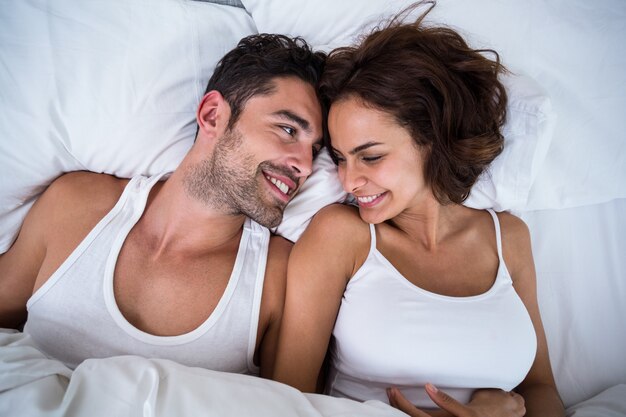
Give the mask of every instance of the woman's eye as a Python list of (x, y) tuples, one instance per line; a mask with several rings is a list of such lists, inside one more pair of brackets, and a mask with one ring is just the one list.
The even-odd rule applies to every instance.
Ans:
[(332, 153), (332, 159), (335, 164), (338, 165), (339, 165), (346, 161), (345, 160), (343, 157), (335, 153)]
[(381, 159), (383, 157), (381, 156), (366, 156), (362, 157), (362, 161), (370, 163), (371, 162), (375, 162)]

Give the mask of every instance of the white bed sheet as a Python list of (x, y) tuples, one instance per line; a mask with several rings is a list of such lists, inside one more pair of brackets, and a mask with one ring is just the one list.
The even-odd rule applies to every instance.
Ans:
[[(304, 394), (286, 385), (255, 377), (217, 372), (204, 369), (187, 367), (171, 361), (127, 356), (88, 360), (72, 371), (56, 360), (48, 359), (34, 347), (29, 336), (0, 328), (0, 415), (7, 417), (19, 416), (40, 417), (65, 416), (113, 417), (120, 416), (206, 416), (227, 417), (232, 416), (279, 417), (283, 416), (322, 417), (406, 417), (404, 414), (378, 401), (359, 402), (315, 394)], [(626, 384), (619, 384), (609, 388), (592, 398), (567, 409), (567, 417), (617, 417), (626, 415)]]
[(626, 398), (626, 384), (621, 384), (612, 387), (602, 392), (593, 398), (571, 407), (566, 410), (568, 417), (621, 417), (626, 416), (626, 401), (623, 400)]
[[(614, 385), (626, 383), (626, 219), (626, 199), (618, 199), (607, 203), (567, 209), (535, 211), (520, 213), (530, 228), (537, 274), (539, 302), (557, 384), (562, 398), (567, 406), (571, 406), (596, 395)], [(626, 404), (626, 396), (622, 401)]]
[(272, 417), (282, 416), (323, 417), (357, 416), (366, 417), (403, 417), (403, 413), (379, 401), (360, 402), (314, 394), (304, 394), (293, 388), (281, 383), (246, 375), (225, 373), (198, 368), (187, 367), (168, 360), (123, 356), (104, 359), (90, 359), (79, 365), (73, 372), (58, 361), (47, 358), (35, 348), (29, 335), (0, 329), (0, 415), (4, 417), (17, 416), (40, 417), (63, 416), (115, 417), (138, 416), (148, 417), (159, 416)]
[[(626, 58), (622, 44), (626, 36), (626, 3), (622, 0), (602, 0), (598, 2), (555, 0), (531, 0), (524, 2), (481, 0), (466, 2), (440, 1), (433, 16), (465, 31), (477, 43), (499, 49), (506, 65), (536, 79), (548, 92), (558, 117), (554, 138), (529, 197), (527, 209), (551, 209), (518, 213), (530, 226), (537, 269), (539, 299), (557, 384), (566, 405), (574, 417), (625, 415), (626, 356), (626, 204)], [(319, 396), (306, 396), (267, 381), (258, 383), (271, 390), (257, 397), (242, 397), (234, 382), (229, 391), (209, 391), (204, 388), (222, 383), (215, 373), (191, 371), (166, 361), (116, 359), (88, 362), (73, 375), (58, 362), (47, 360), (27, 346), (27, 341), (15, 341), (11, 348), (0, 347), (0, 415), (114, 415), (115, 398), (125, 398), (137, 407), (138, 414), (153, 415), (177, 409), (177, 415), (214, 413), (229, 404), (241, 415), (261, 415), (268, 403), (284, 394), (300, 415), (338, 415), (354, 404)], [(35, 176), (43, 166), (58, 164), (71, 148), (68, 143), (27, 145), (19, 135), (1, 143), (8, 149), (22, 145), (30, 151), (35, 146), (47, 146), (54, 158), (18, 160)], [(175, 7), (181, 10), (170, 17), (170, 23), (187, 14), (199, 22), (197, 29), (208, 29), (208, 20), (202, 18), (199, 2), (161, 0), (159, 7)], [(246, 33), (255, 28), (239, 8), (228, 13), (246, 24), (232, 30)], [(22, 28), (30, 24), (14, 13), (5, 13), (5, 21)], [(368, 408), (358, 408), (358, 415), (384, 415), (390, 408)], [(71, 1), (51, 3), (40, 0), (30, 0), (24, 4), (76, 7)], [(0, 99), (5, 109), (14, 109), (17, 97), (8, 96), (0, 91)], [(112, 397), (99, 397), (97, 381), (107, 381)], [(20, 119), (4, 111), (0, 123), (14, 127)], [(306, 23), (318, 34), (320, 25), (308, 18), (297, 21), (299, 28)], [(41, 51), (24, 48), (22, 57), (37, 59)], [(28, 178), (0, 177), (0, 186)], [(145, 13), (155, 13), (154, 2), (145, 0)], [(263, 5), (276, 4), (291, 13), (279, 0), (262, 0)], [(179, 384), (145, 386), (162, 381), (164, 377)], [(6, 39), (11, 40), (12, 27), (5, 25)], [(139, 6), (136, 17), (149, 18)], [(302, 5), (291, 1), (285, 3), (302, 10)], [(209, 47), (211, 42), (198, 42), (198, 47)], [(125, 396), (132, 392), (138, 393), (136, 400)], [(316, 2), (315, 10), (327, 11)], [(232, 382), (241, 376), (226, 376)], [(198, 40), (214, 38), (198, 35)], [(336, 0), (327, 0), (338, 8)], [(41, 105), (36, 100), (28, 105)]]

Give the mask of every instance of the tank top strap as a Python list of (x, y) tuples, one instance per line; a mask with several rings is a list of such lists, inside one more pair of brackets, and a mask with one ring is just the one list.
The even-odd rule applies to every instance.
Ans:
[(153, 187), (155, 183), (170, 176), (172, 172), (163, 172), (148, 176), (137, 176), (132, 178), (131, 181), (137, 179), (140, 183), (139, 187), (141, 188), (142, 192), (150, 192)]
[(369, 224), (370, 234), (371, 237), (370, 242), (370, 246), (368, 256), (374, 252), (376, 248), (376, 232), (375, 225), (373, 224)]
[(486, 209), (490, 214), (492, 217), (494, 223), (495, 229), (497, 247), (498, 255), (500, 261), (503, 262), (502, 246), (501, 237), (501, 230), (499, 221), (498, 217), (496, 213), (493, 209), (487, 208), (489, 209)]

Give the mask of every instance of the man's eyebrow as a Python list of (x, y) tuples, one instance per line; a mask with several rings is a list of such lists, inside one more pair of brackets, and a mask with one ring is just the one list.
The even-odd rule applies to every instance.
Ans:
[(272, 114), (291, 121), (299, 126), (303, 130), (308, 133), (311, 133), (311, 127), (309, 122), (305, 119), (288, 110), (280, 110), (273, 113)]

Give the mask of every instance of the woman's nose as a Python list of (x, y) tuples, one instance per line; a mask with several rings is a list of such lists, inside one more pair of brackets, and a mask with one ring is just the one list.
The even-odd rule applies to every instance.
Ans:
[(354, 193), (361, 187), (366, 183), (366, 179), (353, 165), (349, 165), (347, 162), (342, 166), (338, 166), (338, 174), (343, 187), (346, 192), (350, 193)]

